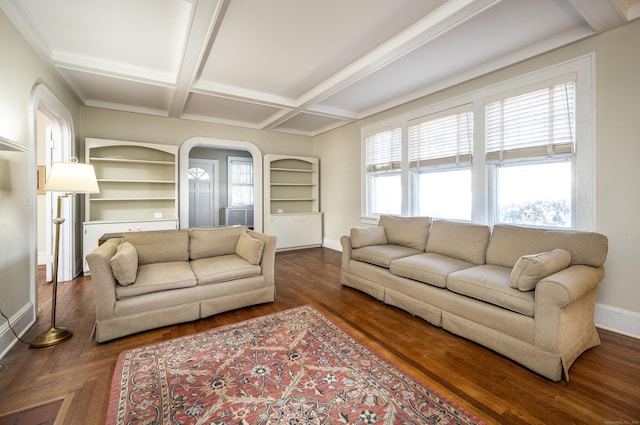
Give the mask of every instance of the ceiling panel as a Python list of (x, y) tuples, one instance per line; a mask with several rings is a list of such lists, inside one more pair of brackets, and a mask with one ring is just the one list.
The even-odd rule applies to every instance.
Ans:
[(55, 66), (86, 105), (299, 134), (314, 135), (551, 50), (593, 34), (614, 28), (640, 16), (640, 0), (332, 0), (314, 1), (286, 0), (0, 0), (2, 10), (41, 56)]
[(264, 93), (276, 93), (284, 97), (295, 98), (412, 24), (446, 1), (398, 0), (391, 2), (387, 0), (329, 0), (306, 2), (295, 0), (280, 0), (273, 2), (249, 0), (235, 0), (230, 2), (200, 79)]
[[(366, 115), (383, 109), (389, 104), (402, 99), (411, 100), (526, 58), (545, 51), (567, 37), (580, 38), (591, 34), (590, 28), (577, 12), (566, 4), (553, 0), (511, 0), (497, 5), (488, 13), (480, 14), (392, 63), (319, 103), (322, 106), (354, 111)], [(497, 15), (503, 18), (499, 26), (494, 25)]]
[(167, 110), (173, 97), (173, 88), (96, 74), (81, 72), (75, 70), (63, 69), (63, 75), (87, 105), (91, 106), (135, 112), (146, 113), (167, 116)]
[(185, 106), (183, 112), (183, 117), (192, 119), (199, 118), (208, 121), (223, 123), (232, 123), (236, 125), (244, 125), (252, 128), (256, 128), (265, 120), (274, 113), (278, 112), (278, 108), (259, 104), (197, 93), (191, 93)]
[(182, 0), (162, 0), (162, 7), (158, 7), (158, 0), (108, 0), (72, 0), (32, 1), (20, 1), (20, 5), (31, 25), (46, 44), (53, 58), (70, 59), (78, 66), (99, 66), (107, 70), (114, 70), (136, 68), (173, 75), (179, 70), (194, 7), (192, 1)]
[(296, 115), (274, 128), (274, 130), (286, 132), (289, 132), (305, 134), (312, 134), (319, 130), (324, 131), (338, 127), (348, 122), (348, 120), (340, 119), (307, 113), (301, 113)]

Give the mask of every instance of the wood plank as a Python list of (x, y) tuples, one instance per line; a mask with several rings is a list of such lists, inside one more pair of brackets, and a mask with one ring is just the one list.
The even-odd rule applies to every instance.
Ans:
[[(85, 424), (104, 423), (112, 374), (120, 351), (198, 332), (306, 304), (316, 307), (352, 335), (389, 362), (489, 423), (504, 424), (535, 424), (566, 423), (581, 424), (638, 423), (640, 419), (640, 340), (599, 329), (602, 344), (584, 353), (575, 363), (570, 372), (571, 382), (553, 383), (492, 351), (447, 332), (392, 306), (384, 305), (366, 294), (340, 285), (340, 253), (323, 248), (276, 253), (276, 302), (237, 310), (192, 322), (149, 331), (102, 344), (96, 344), (90, 337), (95, 317), (95, 307), (91, 277), (83, 277), (60, 284), (58, 298), (59, 325), (68, 327), (74, 331), (73, 338), (54, 347), (33, 349), (21, 344), (16, 345), (0, 362), (0, 415), (43, 404), (57, 398), (66, 398), (64, 424)], [(44, 270), (39, 270), (40, 312), (38, 322), (25, 338), (29, 340), (48, 327), (51, 285), (43, 282)]]

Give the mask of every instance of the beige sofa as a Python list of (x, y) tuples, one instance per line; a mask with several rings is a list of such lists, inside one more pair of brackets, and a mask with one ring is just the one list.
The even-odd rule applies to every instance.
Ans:
[(125, 233), (122, 238), (110, 239), (86, 256), (95, 290), (96, 310), (95, 337), (98, 343), (149, 329), (190, 321), (238, 308), (261, 303), (273, 302), (275, 298), (274, 267), (276, 238), (238, 226), (222, 228), (133, 232)]
[(342, 284), (358, 289), (388, 304), (401, 308), (437, 326), (487, 347), (554, 381), (569, 377), (568, 370), (579, 355), (600, 342), (594, 323), (594, 313), (597, 285), (603, 280), (608, 241), (602, 234), (573, 231), (555, 231), (497, 224), (492, 229), (482, 225), (436, 220), (424, 217), (403, 218), (382, 215), (377, 226), (350, 229), (350, 235), (342, 237)]

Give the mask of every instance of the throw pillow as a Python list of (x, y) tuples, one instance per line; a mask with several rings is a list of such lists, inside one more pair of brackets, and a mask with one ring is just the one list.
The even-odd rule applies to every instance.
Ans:
[(256, 265), (260, 263), (262, 255), (264, 248), (264, 242), (261, 240), (252, 237), (246, 233), (240, 234), (240, 236), (236, 245), (235, 252), (236, 254), (250, 263)]
[(138, 256), (135, 247), (129, 242), (122, 242), (118, 248), (117, 253), (110, 259), (110, 265), (115, 278), (120, 285), (127, 286), (135, 282), (137, 276), (138, 262)]
[(530, 255), (525, 255), (519, 258), (512, 271), (510, 277), (511, 287), (524, 291), (530, 291), (534, 289), (538, 281), (568, 267), (571, 262), (571, 253), (564, 249), (555, 249), (554, 251)]
[(373, 226), (369, 227), (357, 227), (350, 230), (351, 242), (352, 248), (359, 248), (374, 245), (382, 245), (387, 244), (387, 240), (384, 227), (380, 226)]
[(427, 238), (431, 224), (431, 217), (402, 217), (385, 215), (381, 215), (379, 219), (378, 225), (384, 227), (387, 240), (389, 244), (405, 246), (424, 251), (426, 247)]

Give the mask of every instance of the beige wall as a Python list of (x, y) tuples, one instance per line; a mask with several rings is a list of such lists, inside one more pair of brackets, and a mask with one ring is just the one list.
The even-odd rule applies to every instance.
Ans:
[(231, 126), (153, 116), (133, 113), (119, 112), (111, 110), (83, 107), (81, 120), (82, 126), (80, 138), (88, 137), (165, 144), (178, 146), (191, 137), (198, 136), (250, 142), (257, 146), (263, 154), (270, 153), (277, 153), (297, 155), (308, 155), (312, 153), (313, 147), (313, 140), (309, 137), (255, 130)]
[[(76, 121), (78, 105), (75, 97), (60, 77), (34, 51), (16, 29), (4, 13), (0, 11), (0, 50), (3, 54), (0, 69), (0, 135), (27, 148), (28, 152), (0, 152), (0, 309), (15, 322), (19, 331), (23, 330), (34, 311), (36, 271), (37, 239), (36, 220), (37, 201), (35, 175), (35, 165), (39, 149), (34, 143), (36, 130), (31, 127), (30, 109), (32, 90), (36, 84), (43, 83), (64, 103)], [(0, 356), (14, 338), (5, 339), (4, 334), (0, 336)]]
[[(597, 231), (609, 237), (609, 253), (606, 265), (606, 277), (599, 290), (598, 303), (617, 309), (640, 313), (640, 279), (636, 268), (640, 253), (640, 226), (637, 221), (640, 216), (640, 191), (637, 186), (640, 181), (640, 57), (638, 46), (640, 39), (640, 20), (621, 28), (596, 36), (430, 96), (317, 137), (315, 141), (315, 154), (321, 158), (321, 188), (322, 210), (325, 216), (325, 238), (333, 245), (350, 227), (360, 225), (360, 126), (476, 90), (507, 79), (593, 52), (596, 53), (596, 154), (597, 180)], [(636, 329), (636, 335), (640, 335), (640, 329)]]

